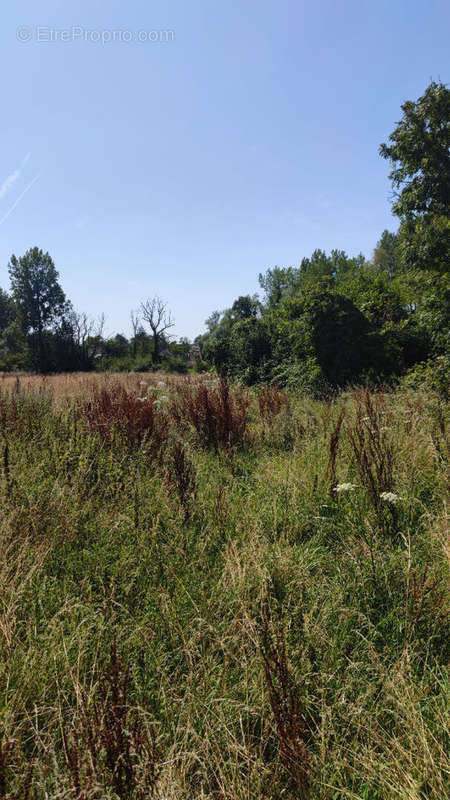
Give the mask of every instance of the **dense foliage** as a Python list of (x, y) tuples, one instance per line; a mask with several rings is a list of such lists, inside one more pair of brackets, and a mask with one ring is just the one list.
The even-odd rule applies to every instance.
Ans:
[(296, 269), (272, 269), (259, 278), (266, 295), (261, 304), (251, 298), (239, 298), (230, 310), (214, 315), (207, 321), (208, 332), (199, 339), (205, 358), (214, 364), (219, 373), (251, 383), (270, 380), (286, 385), (306, 387), (320, 391), (362, 382), (382, 382), (401, 375), (418, 363), (444, 356), (449, 351), (450, 293), (449, 272), (433, 273), (404, 268), (397, 252), (398, 236), (385, 231), (376, 247), (373, 261), (367, 263), (362, 256), (351, 260), (344, 252), (334, 251), (329, 255), (317, 250)]

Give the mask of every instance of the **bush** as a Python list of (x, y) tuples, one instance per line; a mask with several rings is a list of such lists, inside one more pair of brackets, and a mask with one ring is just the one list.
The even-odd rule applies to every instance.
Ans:
[(209, 366), (208, 362), (205, 361), (200, 358), (196, 358), (194, 362), (193, 368), (193, 372), (196, 373), (204, 373), (208, 371), (209, 370)]
[(186, 361), (183, 357), (179, 356), (171, 356), (169, 355), (161, 362), (160, 369), (169, 373), (187, 374), (188, 370), (188, 366)]
[(450, 356), (443, 355), (429, 361), (418, 364), (412, 369), (407, 372), (400, 382), (405, 389), (416, 389), (422, 386), (429, 390), (434, 391), (444, 400), (448, 400), (450, 396)]

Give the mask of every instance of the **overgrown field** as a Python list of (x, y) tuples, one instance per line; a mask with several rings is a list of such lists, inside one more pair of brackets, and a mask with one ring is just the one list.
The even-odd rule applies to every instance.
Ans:
[(1, 455), (0, 670), (0, 796), (18, 800), (37, 798), (157, 798), (161, 800), (307, 800), (443, 800), (448, 790), (448, 700), (445, 669), (448, 661), (448, 494), (449, 460), (448, 411), (439, 397), (421, 391), (371, 395), (363, 389), (328, 402), (287, 395), (272, 387), (251, 392), (210, 378), (162, 380), (159, 375), (92, 378), (4, 379), (0, 396)]

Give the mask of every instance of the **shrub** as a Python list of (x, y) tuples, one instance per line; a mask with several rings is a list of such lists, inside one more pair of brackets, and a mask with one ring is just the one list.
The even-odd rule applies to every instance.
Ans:
[(450, 394), (450, 358), (447, 354), (446, 356), (440, 356), (430, 361), (418, 364), (403, 377), (401, 384), (404, 388), (409, 389), (419, 388), (422, 386), (431, 391), (435, 391), (442, 400), (448, 401)]
[(193, 368), (193, 372), (196, 373), (204, 373), (208, 371), (209, 369), (209, 365), (207, 361), (201, 359), (201, 358), (197, 357), (194, 362)]
[(169, 373), (187, 374), (188, 370), (188, 365), (185, 358), (178, 356), (170, 356), (170, 355), (161, 362), (160, 369)]

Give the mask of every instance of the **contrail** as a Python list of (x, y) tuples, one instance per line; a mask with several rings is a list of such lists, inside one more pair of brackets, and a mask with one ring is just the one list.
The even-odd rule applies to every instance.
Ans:
[(8, 191), (11, 186), (17, 181), (20, 176), (23, 169), (25, 167), (31, 156), (30, 152), (25, 155), (22, 161), (20, 168), (16, 170), (8, 176), (3, 182), (0, 187), (0, 199), (4, 197)]
[(8, 176), (6, 178), (3, 182), (0, 187), (0, 199), (4, 197), (10, 188), (20, 176), (20, 170), (16, 170)]
[(0, 226), (4, 223), (13, 211), (16, 208), (23, 198), (32, 187), (39, 178), (41, 174), (37, 174), (34, 179), (30, 182), (18, 197), (13, 204), (5, 214), (0, 220)]

